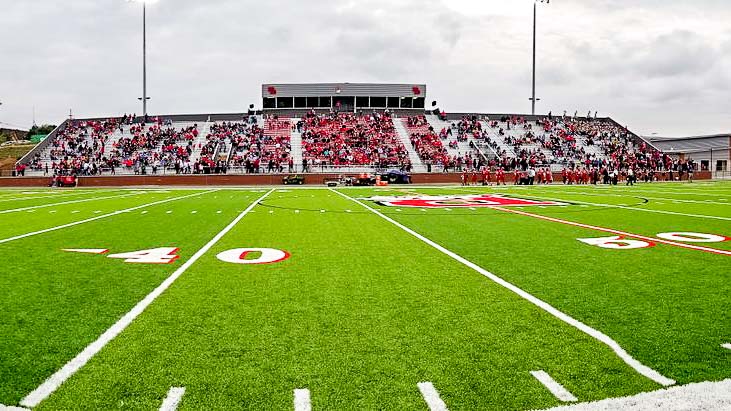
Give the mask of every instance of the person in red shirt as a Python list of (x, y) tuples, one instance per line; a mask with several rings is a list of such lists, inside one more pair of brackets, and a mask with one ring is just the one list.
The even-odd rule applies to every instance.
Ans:
[(539, 185), (543, 184), (544, 182), (544, 172), (542, 168), (539, 168), (536, 173), (537, 183)]
[(489, 167), (485, 167), (482, 172), (483, 176), (483, 185), (485, 186), (490, 185), (491, 181), (490, 169)]
[(506, 185), (505, 180), (505, 175), (504, 170), (501, 166), (496, 172), (496, 178), (498, 187), (502, 182), (502, 185)]
[(561, 172), (562, 176), (563, 183), (565, 186), (568, 182), (568, 172), (566, 168), (564, 167)]
[(461, 174), (461, 178), (462, 186), (467, 186), (467, 175), (466, 171), (463, 171)]
[(478, 178), (476, 170), (472, 170), (471, 175), (471, 177), (472, 185), (478, 186), (477, 185)]
[(550, 168), (550, 167), (545, 170), (546, 184), (552, 184), (553, 182), (553, 175), (552, 171)]

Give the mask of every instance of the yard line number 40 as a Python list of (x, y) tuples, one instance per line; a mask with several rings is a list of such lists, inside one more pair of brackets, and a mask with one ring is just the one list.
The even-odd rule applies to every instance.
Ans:
[[(610, 237), (590, 238), (577, 239), (586, 244), (606, 249), (623, 250), (650, 248), (656, 246), (654, 242), (630, 239), (623, 236), (614, 236)], [(693, 243), (715, 243), (729, 241), (731, 238), (718, 235), (688, 232), (671, 232), (657, 234), (658, 238), (671, 241)]]
[[(233, 264), (248, 265), (268, 264), (277, 263), (289, 259), (291, 255), (287, 251), (269, 248), (239, 248), (222, 252), (217, 255), (218, 259), (224, 262)], [(179, 248), (171, 247), (160, 247), (158, 248), (150, 249), (107, 255), (107, 258), (118, 259), (122, 259), (125, 263), (140, 264), (170, 264), (180, 258), (178, 254)], [(62, 251), (79, 253), (94, 254), (106, 254), (110, 251), (107, 249), (66, 249)]]

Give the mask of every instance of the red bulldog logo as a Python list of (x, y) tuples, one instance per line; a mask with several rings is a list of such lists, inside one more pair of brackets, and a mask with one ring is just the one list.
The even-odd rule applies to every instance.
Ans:
[(559, 206), (567, 204), (557, 202), (547, 201), (540, 201), (512, 198), (495, 195), (451, 195), (449, 196), (430, 196), (408, 197), (376, 197), (369, 199), (382, 205), (391, 207), (432, 208), (466, 208), (489, 207), (511, 207), (534, 206)]

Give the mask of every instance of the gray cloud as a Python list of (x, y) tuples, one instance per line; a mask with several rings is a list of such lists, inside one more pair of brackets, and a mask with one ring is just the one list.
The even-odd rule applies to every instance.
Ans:
[[(448, 111), (488, 111), (525, 112), (529, 110), (532, 14), (530, 4), (492, 0), (329, 0), (246, 2), (238, 0), (163, 0), (148, 7), (149, 41), (149, 90), (152, 112), (242, 111), (249, 103), (260, 101), (259, 85), (264, 82), (373, 81), (428, 82), (430, 96)], [(538, 91), (541, 111), (600, 110), (640, 132), (657, 132), (668, 135), (731, 130), (728, 116), (731, 64), (731, 32), (727, 27), (731, 13), (725, 0), (632, 0), (560, 0), (539, 9)], [(72, 107), (79, 116), (112, 115), (140, 110), (137, 99), (141, 94), (141, 6), (120, 0), (35, 0), (31, 2), (6, 2), (0, 15), (0, 37), (12, 40), (0, 42), (0, 102), (0, 122), (29, 126), (34, 105), (40, 121), (60, 122)], [(695, 117), (704, 121), (684, 122), (682, 118)]]

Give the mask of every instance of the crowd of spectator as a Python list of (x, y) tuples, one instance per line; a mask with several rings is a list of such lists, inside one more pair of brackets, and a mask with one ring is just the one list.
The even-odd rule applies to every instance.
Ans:
[[(130, 115), (105, 120), (69, 121), (48, 146), (46, 155), (36, 154), (28, 164), (29, 169), (57, 174), (95, 175), (107, 170), (113, 173), (121, 167), (136, 174), (157, 173), (159, 169), (173, 170), (177, 173), (224, 173), (232, 167), (250, 173), (295, 171), (291, 139), (294, 130), (302, 135), (302, 166), (305, 171), (318, 171), (330, 166), (374, 166), (382, 168), (397, 167), (407, 171), (411, 169), (408, 151), (397, 134), (391, 113), (338, 113), (318, 114), (311, 110), (299, 120), (266, 115), (261, 126), (254, 115), (240, 122), (228, 121), (213, 124), (204, 139), (200, 138), (201, 129), (195, 124), (176, 128), (170, 120)], [(564, 169), (569, 182), (611, 182), (613, 177), (650, 181), (671, 179), (694, 172), (697, 166), (692, 160), (678, 161), (658, 151), (620, 125), (606, 119), (554, 116), (550, 114), (530, 121), (520, 116), (507, 116), (497, 119), (467, 115), (436, 132), (424, 115), (405, 117), (402, 121), (413, 149), (430, 171), (498, 170), (528, 173), (532, 170)], [(468, 143), (470, 151), (454, 153)]]
[(390, 114), (373, 112), (369, 114), (343, 113), (334, 112), (327, 114), (317, 114), (311, 110), (296, 127), (302, 131), (302, 145), (303, 165), (304, 169), (331, 166), (362, 166), (369, 165), (383, 168), (392, 167), (398, 167), (408, 171), (411, 167), (407, 149), (398, 137)]
[(260, 127), (256, 122), (225, 123), (216, 130), (218, 134), (223, 133), (232, 146), (229, 165), (235, 167), (243, 169), (246, 173), (275, 172), (282, 172), (285, 166), (291, 170), (293, 163), (291, 142), (292, 122), (288, 119), (280, 119), (276, 116), (265, 116), (264, 121), (264, 128)]

